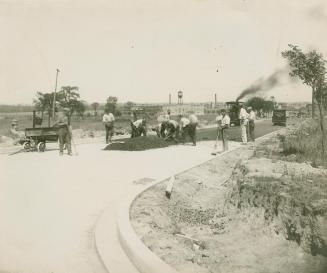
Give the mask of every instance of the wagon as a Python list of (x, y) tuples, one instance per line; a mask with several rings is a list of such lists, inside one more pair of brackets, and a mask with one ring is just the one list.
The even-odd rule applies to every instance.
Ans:
[(59, 129), (60, 128), (54, 127), (41, 127), (37, 128), (26, 128), (25, 131), (25, 138), (22, 144), (25, 150), (33, 149), (37, 149), (36, 150), (41, 152), (45, 151), (47, 141), (48, 142), (57, 142), (59, 137), (58, 133)]

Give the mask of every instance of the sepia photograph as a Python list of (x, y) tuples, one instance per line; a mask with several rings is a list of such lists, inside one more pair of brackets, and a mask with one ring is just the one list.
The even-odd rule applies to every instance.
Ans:
[(0, 0), (0, 273), (327, 273), (327, 0)]

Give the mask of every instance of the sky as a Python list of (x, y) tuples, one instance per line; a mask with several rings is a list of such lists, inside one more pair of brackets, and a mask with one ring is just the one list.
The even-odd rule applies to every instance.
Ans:
[[(314, 49), (320, 51), (327, 58), (327, 1), (322, 0), (145, 0), (13, 0), (0, 0), (0, 104), (31, 104), (37, 92), (53, 92), (55, 88), (56, 68), (60, 70), (58, 81), (58, 90), (62, 85), (78, 86), (81, 98), (87, 101), (105, 103), (107, 96), (117, 96), (120, 102), (167, 102), (171, 93), (173, 102), (177, 102), (177, 93), (180, 89), (184, 94), (184, 102), (199, 102), (212, 101), (216, 92), (219, 101), (235, 100), (241, 92), (259, 79), (268, 77), (277, 70), (285, 67), (286, 63), (280, 54), (290, 43), (300, 46), (304, 51)], [(265, 96), (275, 96), (277, 101), (311, 101), (310, 88), (299, 82), (290, 81), (287, 73), (281, 78), (281, 83), (270, 90)]]

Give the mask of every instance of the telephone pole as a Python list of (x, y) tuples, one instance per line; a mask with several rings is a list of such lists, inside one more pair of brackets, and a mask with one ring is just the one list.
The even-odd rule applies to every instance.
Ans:
[(55, 115), (55, 109), (56, 95), (57, 89), (58, 75), (60, 71), (58, 70), (60, 69), (56, 69), (56, 76), (55, 87), (53, 99), (53, 103), (52, 116), (53, 118)]

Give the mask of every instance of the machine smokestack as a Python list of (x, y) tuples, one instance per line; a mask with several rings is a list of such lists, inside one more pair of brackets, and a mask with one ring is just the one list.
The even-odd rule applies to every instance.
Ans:
[(237, 101), (241, 100), (243, 98), (248, 96), (252, 96), (260, 92), (264, 92), (268, 91), (279, 84), (280, 82), (280, 76), (286, 72), (286, 68), (284, 68), (276, 71), (268, 77), (264, 79), (262, 77), (249, 87), (242, 91), (241, 93), (236, 100)]
[(171, 105), (171, 94), (169, 94), (169, 105)]
[(215, 99), (214, 106), (218, 105), (217, 104), (217, 95), (216, 92), (214, 97)]

